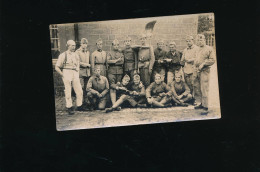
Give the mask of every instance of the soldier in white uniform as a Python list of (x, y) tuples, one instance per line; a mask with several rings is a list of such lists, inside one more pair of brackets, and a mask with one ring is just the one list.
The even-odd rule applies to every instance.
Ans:
[(73, 87), (74, 90), (76, 94), (76, 100), (77, 110), (83, 110), (82, 107), (83, 92), (82, 89), (80, 82), (79, 76), (79, 72), (80, 64), (79, 57), (75, 52), (74, 53), (76, 44), (73, 40), (69, 40), (68, 42), (67, 40), (67, 46), (68, 50), (59, 55), (55, 68), (55, 69), (61, 76), (63, 80), (65, 88), (65, 93), (66, 107), (69, 114), (70, 115), (74, 114), (72, 107), (71, 88)]
[(198, 95), (198, 98), (195, 97), (196, 101), (201, 98), (201, 104), (195, 106), (195, 109), (203, 109), (206, 111), (201, 113), (203, 115), (207, 115), (208, 111), (208, 99), (210, 70), (210, 66), (214, 64), (215, 63), (215, 59), (216, 57), (215, 52), (212, 47), (206, 45), (205, 39), (205, 35), (199, 34), (197, 38), (198, 40), (198, 44), (199, 48), (196, 54), (196, 58), (194, 62), (194, 65), (195, 69), (193, 74), (194, 80), (194, 87), (195, 95)]

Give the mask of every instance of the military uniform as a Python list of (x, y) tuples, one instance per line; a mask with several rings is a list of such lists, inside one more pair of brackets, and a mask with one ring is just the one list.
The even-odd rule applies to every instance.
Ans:
[[(195, 99), (199, 101), (200, 100), (203, 107), (208, 108), (208, 96), (209, 88), (210, 70), (210, 66), (214, 64), (215, 63), (215, 59), (216, 57), (215, 52), (212, 47), (206, 45), (202, 47), (199, 47), (197, 52), (196, 55), (196, 60), (195, 58), (194, 65), (195, 69), (193, 74), (194, 80), (194, 85)], [(199, 71), (199, 66), (204, 63), (204, 67), (200, 70)]]
[(155, 62), (153, 68), (153, 80), (156, 74), (160, 74), (162, 78), (162, 82), (163, 80), (164, 82), (165, 76), (166, 67), (164, 63), (160, 63), (157, 61), (162, 60), (164, 60), (166, 57), (167, 52), (164, 50), (157, 48), (154, 50)]
[(182, 72), (181, 71), (181, 67), (180, 65), (176, 65), (176, 64), (180, 64), (181, 60), (181, 57), (182, 55), (180, 51), (176, 50), (175, 52), (167, 52), (166, 56), (168, 59), (172, 59), (173, 60), (169, 63), (167, 63), (167, 84), (169, 84), (174, 80), (175, 74), (176, 73)]
[(171, 98), (171, 96), (163, 95), (166, 94), (171, 94), (171, 92), (170, 88), (166, 83), (162, 82), (159, 84), (157, 84), (154, 82), (150, 84), (150, 85), (146, 90), (146, 97), (147, 99), (150, 98), (152, 99), (152, 102), (149, 103), (149, 100), (148, 103), (151, 104), (152, 104), (156, 106), (162, 107), (166, 104), (170, 102)]
[(101, 73), (99, 73), (103, 76), (107, 76), (106, 74), (107, 66), (106, 68), (107, 60), (106, 52), (102, 50), (96, 50), (92, 53), (91, 58), (90, 62), (91, 60), (92, 73), (94, 73), (93, 71), (95, 66), (99, 66), (101, 70)]
[(80, 62), (79, 57), (75, 52), (67, 51), (61, 54), (60, 54), (56, 63), (56, 66), (62, 69), (63, 77), (62, 77), (65, 89), (65, 93), (66, 107), (71, 109), (72, 105), (71, 90), (73, 86), (73, 88), (76, 94), (76, 104), (78, 107), (82, 105), (83, 93), (82, 88), (80, 83), (79, 74), (79, 70)]
[(188, 86), (185, 82), (181, 81), (178, 83), (175, 81), (174, 81), (168, 86), (170, 86), (172, 94), (172, 98), (174, 102), (179, 104), (180, 102), (177, 97), (181, 95), (184, 96), (180, 99), (185, 103), (191, 100), (192, 99), (192, 95), (190, 94), (190, 90)]
[[(107, 78), (104, 76), (100, 75), (99, 79), (97, 76), (91, 76), (88, 82), (86, 90), (87, 92), (87, 100), (90, 104), (94, 106), (98, 103), (98, 107), (99, 109), (103, 109), (105, 108), (108, 97), (109, 88), (109, 84)], [(98, 96), (98, 94), (101, 94), (102, 96), (100, 99)]]
[(148, 87), (150, 85), (151, 73), (150, 75), (149, 70), (152, 70), (155, 60), (153, 48), (152, 46), (148, 47), (140, 47), (138, 53), (138, 67), (140, 75), (141, 80), (145, 87)]
[(138, 65), (137, 55), (135, 51), (130, 47), (128, 48), (126, 48), (122, 50), (124, 57), (124, 70), (125, 74), (129, 75), (132, 81), (134, 75), (134, 71), (137, 70), (137, 63)]
[[(122, 80), (123, 72), (124, 57), (122, 53), (118, 51), (112, 51), (108, 53), (107, 54), (108, 73), (108, 78), (110, 85), (114, 84), (121, 81)], [(118, 59), (122, 59), (118, 61), (117, 61)]]
[(86, 64), (90, 65), (90, 54), (88, 50), (86, 49), (80, 48), (75, 52), (78, 54), (80, 61), (80, 70), (79, 72), (80, 82), (83, 90), (85, 90), (86, 85), (90, 76), (90, 66), (89, 66), (86, 67), (81, 64)]
[(184, 64), (184, 69), (183, 67), (185, 81), (187, 84), (192, 94), (193, 94), (193, 79), (194, 65), (194, 61), (196, 57), (196, 54), (198, 50), (198, 48), (197, 46), (193, 44), (191, 47), (188, 47), (184, 49), (182, 56), (181, 63)]

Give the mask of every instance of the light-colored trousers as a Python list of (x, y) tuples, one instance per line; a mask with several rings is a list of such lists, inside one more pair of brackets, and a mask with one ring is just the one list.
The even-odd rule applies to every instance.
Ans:
[(81, 106), (82, 105), (83, 95), (82, 87), (81, 86), (79, 76), (79, 72), (75, 71), (76, 70), (71, 70), (63, 69), (63, 81), (65, 88), (64, 92), (65, 92), (66, 107), (69, 108), (73, 107), (72, 106), (72, 101), (71, 94), (72, 86), (76, 94), (76, 104), (77, 106)]
[(209, 84), (210, 74), (210, 70), (209, 68), (199, 72), (194, 72), (193, 76), (194, 76), (193, 84), (194, 90), (194, 98), (195, 98), (197, 103), (199, 104), (201, 103), (203, 107), (208, 107), (208, 102)]

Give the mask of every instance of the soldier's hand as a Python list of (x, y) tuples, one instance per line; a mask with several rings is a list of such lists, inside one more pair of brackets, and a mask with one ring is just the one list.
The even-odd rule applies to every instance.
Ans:
[(137, 95), (139, 94), (135, 91), (131, 92), (134, 94), (132, 95)]
[(101, 98), (103, 97), (102, 94), (98, 94), (98, 97)]
[(148, 71), (151, 76), (152, 73), (152, 69), (148, 69), (150, 70)]
[(166, 96), (166, 93), (160, 93), (159, 96), (162, 97)]
[(147, 101), (150, 105), (152, 102), (152, 98), (147, 98)]
[(137, 70), (134, 70), (133, 74), (136, 75), (137, 74)]
[(204, 66), (204, 64), (201, 64), (199, 67), (199, 71), (201, 71)]

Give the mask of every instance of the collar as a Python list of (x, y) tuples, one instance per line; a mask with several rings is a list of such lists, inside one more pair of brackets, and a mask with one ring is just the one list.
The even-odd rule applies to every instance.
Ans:
[(72, 55), (74, 53), (72, 52), (68, 50), (67, 49), (67, 54)]
[(102, 52), (102, 49), (96, 51), (101, 52)]
[(173, 55), (177, 54), (176, 53), (176, 51), (170, 53)]
[(193, 49), (194, 47), (194, 43), (191, 47), (187, 47), (187, 49)]
[(81, 46), (80, 48), (80, 51), (85, 52), (87, 52), (87, 48), (85, 49), (84, 50)]

